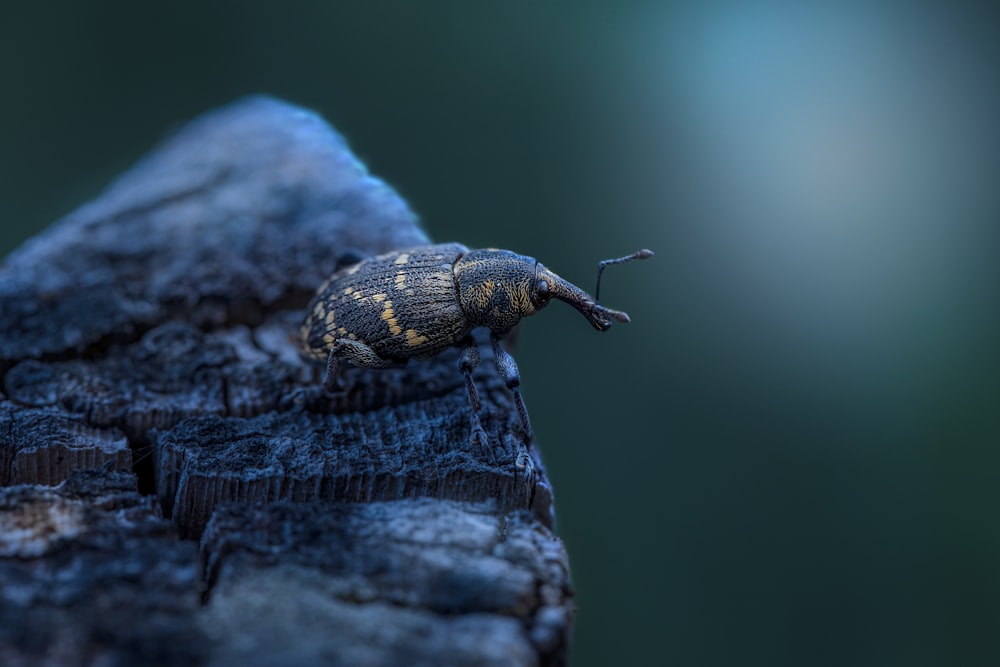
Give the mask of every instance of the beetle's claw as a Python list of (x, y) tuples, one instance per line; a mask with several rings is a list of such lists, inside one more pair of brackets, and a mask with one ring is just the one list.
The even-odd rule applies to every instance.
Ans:
[(488, 447), (488, 439), (485, 431), (478, 422), (473, 424), (470, 435), (470, 441), (474, 444), (484, 447)]

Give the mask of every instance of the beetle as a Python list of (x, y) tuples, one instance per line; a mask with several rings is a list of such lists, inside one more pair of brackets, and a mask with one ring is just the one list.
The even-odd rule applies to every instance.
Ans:
[[(319, 288), (308, 306), (308, 314), (300, 330), (300, 351), (304, 357), (327, 362), (323, 387), (330, 393), (343, 388), (340, 371), (343, 360), (361, 367), (380, 369), (398, 366), (412, 358), (428, 358), (453, 345), (464, 348), (459, 360), (472, 410), (471, 440), (486, 444), (486, 436), (479, 419), (481, 403), (471, 372), (481, 362), (478, 346), (470, 334), (474, 328), (489, 328), (496, 369), (513, 395), (527, 441), (533, 438), (527, 412), (519, 390), (520, 380), (517, 364), (500, 343), (522, 319), (545, 307), (553, 297), (574, 306), (598, 331), (606, 331), (615, 322), (629, 323), (628, 314), (605, 307), (581, 289), (558, 276), (534, 258), (499, 249), (472, 250), (456, 242), (400, 250), (354, 262), (338, 270)], [(644, 249), (625, 257), (599, 262), (595, 296), (599, 296), (601, 273), (606, 266), (650, 257), (654, 253)]]

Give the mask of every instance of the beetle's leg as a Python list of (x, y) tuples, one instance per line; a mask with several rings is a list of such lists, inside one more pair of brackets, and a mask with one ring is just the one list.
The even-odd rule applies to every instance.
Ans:
[(514, 359), (502, 346), (500, 337), (495, 334), (491, 334), (491, 339), (496, 367), (498, 372), (505, 382), (506, 386), (511, 390), (522, 424), (526, 439), (529, 443), (533, 437), (527, 410), (519, 390), (520, 380), (518, 368)]
[(464, 377), (467, 391), (471, 406), (471, 419), (472, 425), (470, 439), (474, 442), (485, 446), (487, 442), (486, 433), (482, 427), (478, 414), (481, 408), (481, 401), (472, 376), (472, 370), (480, 364), (480, 355), (478, 346), (470, 336), (463, 339), (462, 343), (465, 347), (459, 359), (459, 367)]
[(329, 353), (327, 362), (326, 371), (323, 382), (323, 386), (326, 391), (330, 393), (335, 393), (344, 389), (346, 384), (340, 373), (341, 364), (338, 356), (336, 348), (332, 348)]
[(334, 341), (328, 356), (326, 375), (323, 382), (324, 387), (327, 391), (332, 393), (344, 388), (343, 382), (340, 376), (341, 359), (347, 359), (357, 366), (369, 368), (388, 368), (394, 366), (393, 362), (384, 359), (378, 356), (370, 347), (359, 341), (342, 338)]

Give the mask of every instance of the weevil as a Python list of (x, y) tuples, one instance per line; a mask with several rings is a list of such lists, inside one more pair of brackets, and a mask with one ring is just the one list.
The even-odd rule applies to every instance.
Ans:
[[(521, 320), (545, 307), (553, 297), (574, 306), (598, 331), (606, 331), (615, 322), (629, 323), (628, 314), (605, 307), (581, 289), (558, 276), (535, 259), (505, 250), (491, 249), (471, 250), (461, 244), (449, 243), (401, 250), (357, 261), (334, 272), (313, 297), (300, 332), (301, 353), (307, 358), (326, 361), (325, 389), (330, 393), (342, 388), (340, 373), (343, 360), (357, 366), (377, 369), (398, 366), (412, 358), (428, 358), (451, 346), (463, 347), (459, 362), (471, 406), (472, 440), (485, 444), (487, 440), (478, 415), (482, 404), (471, 374), (480, 361), (479, 347), (470, 334), (474, 328), (489, 328), (496, 369), (513, 395), (527, 441), (533, 438), (527, 412), (519, 390), (520, 378), (516, 362), (500, 343)], [(606, 266), (650, 257), (653, 253), (645, 249), (624, 257), (599, 262), (595, 295), (599, 295), (601, 273)]]

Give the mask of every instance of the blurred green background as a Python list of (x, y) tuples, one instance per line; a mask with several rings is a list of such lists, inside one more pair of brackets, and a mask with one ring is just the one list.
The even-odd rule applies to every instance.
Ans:
[(656, 259), (607, 271), (603, 301), (631, 313), (634, 322), (598, 336), (573, 310), (557, 304), (522, 327), (517, 355), (539, 443), (556, 489), (559, 533), (569, 547), (579, 599), (573, 665), (1000, 665), (1000, 283), (998, 279), (1000, 200), (1000, 33), (992, 16), (943, 5), (814, 5), (724, 3), (216, 2), (181, 3), (67, 2), (8, 5), (0, 18), (0, 255), (85, 201), (180, 123), (247, 93), (270, 93), (317, 110), (345, 134), (359, 157), (407, 198), (434, 239), (508, 248), (534, 256), (589, 291), (597, 260), (650, 246)]

